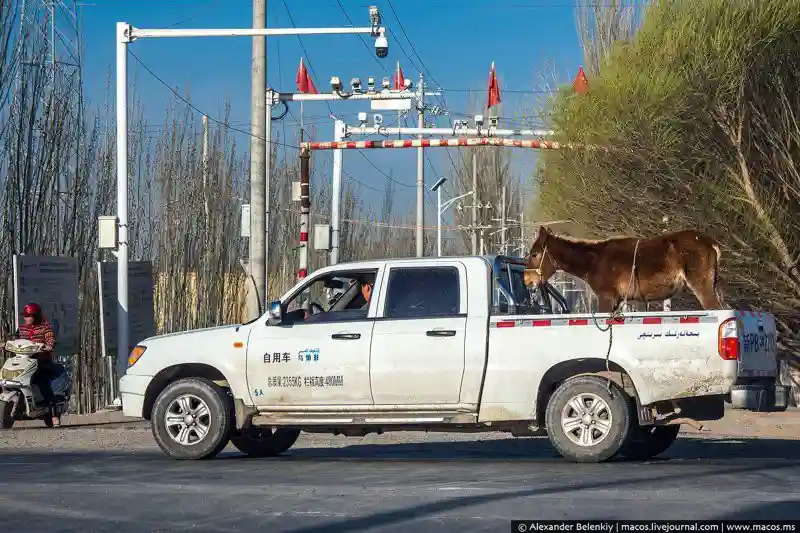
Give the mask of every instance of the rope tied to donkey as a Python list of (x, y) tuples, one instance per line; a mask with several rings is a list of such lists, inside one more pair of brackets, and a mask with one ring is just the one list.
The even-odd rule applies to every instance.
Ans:
[(603, 329), (597, 321), (596, 314), (592, 310), (592, 316), (596, 327), (603, 332), (609, 331), (609, 341), (607, 351), (605, 358), (606, 366), (606, 370), (609, 375), (607, 382), (607, 390), (611, 395), (611, 385), (612, 381), (610, 378), (610, 354), (613, 342), (613, 323), (625, 317), (622, 310), (627, 306), (627, 302), (633, 287), (635, 276), (637, 255), (640, 239), (637, 239), (633, 256), (631, 272), (629, 280), (629, 284), (624, 296), (622, 303), (612, 310), (607, 328)]

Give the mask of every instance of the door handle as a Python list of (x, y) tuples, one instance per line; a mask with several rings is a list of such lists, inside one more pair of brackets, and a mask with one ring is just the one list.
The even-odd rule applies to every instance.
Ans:
[(343, 340), (353, 340), (361, 338), (361, 333), (338, 333), (336, 334), (332, 334), (331, 337), (332, 339)]
[(427, 336), (434, 337), (451, 337), (456, 335), (456, 330), (428, 330), (426, 333)]

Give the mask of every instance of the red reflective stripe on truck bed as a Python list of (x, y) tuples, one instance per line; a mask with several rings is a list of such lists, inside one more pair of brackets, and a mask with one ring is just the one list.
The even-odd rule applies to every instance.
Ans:
[(532, 326), (535, 327), (547, 327), (551, 326), (551, 320), (533, 320), (532, 322)]
[(700, 322), (700, 318), (696, 316), (692, 316), (694, 317), (681, 317), (680, 319), (680, 323), (684, 324), (685, 323), (698, 323)]
[(661, 324), (663, 320), (659, 317), (644, 317), (643, 320), (643, 324), (646, 325)]
[(514, 327), (516, 322), (512, 321), (500, 321), (502, 322), (497, 322), (496, 326), (499, 328)]
[(569, 326), (585, 326), (589, 324), (589, 320), (587, 319), (570, 319), (569, 322)]

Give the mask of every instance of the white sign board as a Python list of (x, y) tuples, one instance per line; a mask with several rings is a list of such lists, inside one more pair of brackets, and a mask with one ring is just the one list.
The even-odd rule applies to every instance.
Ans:
[(14, 255), (13, 259), (15, 308), (17, 324), (21, 323), (22, 307), (28, 303), (36, 303), (42, 308), (43, 316), (52, 326), (56, 339), (53, 355), (58, 358), (68, 357), (78, 353), (80, 348), (79, 344), (80, 332), (78, 302), (78, 264), (76, 258), (63, 256), (36, 256)]
[(314, 227), (313, 239), (314, 249), (317, 251), (330, 251), (331, 247), (331, 230), (329, 225), (325, 224), (315, 224)]
[(128, 296), (129, 348), (121, 357), (117, 357), (118, 330), (117, 325), (118, 308), (117, 295), (117, 262), (98, 262), (98, 282), (100, 294), (100, 312), (102, 355), (114, 358), (121, 376), (124, 372), (123, 361), (126, 365), (129, 350), (138, 342), (155, 335), (154, 285), (152, 264), (148, 261), (133, 261), (128, 263)]
[(240, 232), (240, 237), (250, 237), (250, 204), (242, 204), (241, 209)]
[(372, 110), (411, 110), (411, 99), (387, 99), (385, 100), (370, 100)]

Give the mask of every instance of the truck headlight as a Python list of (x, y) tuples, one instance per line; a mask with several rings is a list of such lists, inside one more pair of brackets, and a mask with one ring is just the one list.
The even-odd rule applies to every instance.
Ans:
[(128, 361), (127, 368), (131, 368), (141, 357), (146, 351), (146, 347), (138, 345), (133, 348), (133, 349), (129, 355)]

